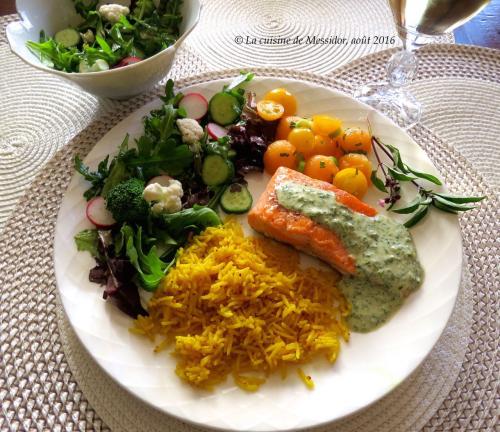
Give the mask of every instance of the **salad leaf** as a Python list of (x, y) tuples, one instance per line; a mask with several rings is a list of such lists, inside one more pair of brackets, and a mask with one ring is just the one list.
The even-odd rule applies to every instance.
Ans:
[(110, 190), (123, 181), (130, 178), (130, 173), (126, 163), (126, 158), (135, 151), (128, 148), (129, 135), (127, 134), (121, 144), (119, 148), (118, 154), (112, 161), (109, 168), (109, 172), (107, 177), (103, 185), (101, 193), (102, 196), (106, 197)]
[(66, 48), (59, 44), (52, 38), (46, 38), (43, 30), (40, 35), (40, 42), (29, 41), (25, 44), (34, 54), (38, 56), (41, 62), (47, 66), (63, 71), (69, 72), (76, 71), (81, 60), (81, 56), (76, 48)]
[(151, 0), (137, 0), (135, 9), (132, 11), (132, 15), (138, 19), (142, 19), (144, 16), (151, 15), (155, 9), (155, 5), (153, 1)]
[(215, 211), (208, 207), (195, 205), (191, 208), (182, 210), (182, 211), (170, 214), (162, 214), (158, 216), (158, 222), (176, 239), (180, 238), (188, 231), (193, 231), (198, 234), (206, 228), (212, 226), (216, 226), (221, 224), (221, 220)]
[(161, 260), (157, 253), (156, 246), (152, 246), (147, 254), (143, 252), (142, 229), (143, 228), (139, 227), (136, 234), (131, 226), (124, 224), (121, 229), (121, 232), (125, 246), (127, 256), (138, 273), (138, 280), (141, 286), (148, 291), (154, 291), (158, 285), (175, 261), (175, 257), (169, 262), (165, 262)]
[(76, 234), (74, 238), (78, 251), (88, 251), (92, 256), (96, 258), (100, 258), (101, 256), (98, 249), (98, 241), (99, 243), (98, 235), (98, 231), (95, 229), (85, 229)]
[(85, 197), (87, 201), (96, 196), (100, 195), (103, 189), (106, 179), (109, 176), (108, 165), (109, 156), (99, 163), (97, 171), (93, 172), (84, 164), (78, 155), (76, 155), (74, 161), (74, 166), (75, 170), (81, 174), (86, 180), (90, 182), (92, 186), (84, 193), (84, 197)]
[(75, 9), (78, 14), (81, 15), (84, 19), (88, 19), (87, 18), (91, 12), (95, 11), (96, 8), (98, 4), (98, 0), (74, 0)]

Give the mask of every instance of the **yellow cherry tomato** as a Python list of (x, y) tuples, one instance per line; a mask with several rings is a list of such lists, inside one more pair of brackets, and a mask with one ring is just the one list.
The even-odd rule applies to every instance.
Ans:
[(257, 103), (257, 112), (261, 118), (267, 121), (272, 121), (280, 119), (284, 113), (284, 109), (283, 105), (273, 101), (269, 100), (262, 100)]
[(368, 154), (371, 150), (372, 146), (371, 140), (371, 136), (368, 132), (363, 130), (359, 128), (349, 128), (344, 131), (342, 138), (341, 146), (345, 154), (346, 153), (352, 153), (352, 152)]
[(297, 110), (297, 102), (295, 96), (288, 91), (284, 88), (277, 88), (268, 92), (264, 97), (265, 100), (270, 100), (276, 102), (280, 104), (284, 107), (284, 116), (291, 116), (295, 114)]
[(312, 178), (320, 180), (327, 182), (332, 183), (333, 179), (339, 170), (336, 165), (334, 158), (331, 156), (319, 155), (315, 155), (306, 160), (304, 170), (304, 174)]
[(296, 155), (296, 148), (291, 143), (286, 140), (278, 140), (269, 145), (263, 157), (264, 165), (266, 172), (272, 175), (279, 167), (284, 166), (293, 169), (297, 166)]
[(372, 171), (372, 164), (370, 160), (363, 154), (353, 153), (349, 153), (340, 158), (339, 163), (339, 167), (341, 170), (347, 168), (356, 168), (360, 170), (365, 176), (369, 184), (370, 180)]
[(355, 168), (346, 168), (341, 170), (336, 174), (334, 178), (333, 183), (338, 188), (348, 192), (360, 199), (364, 196), (367, 191), (368, 187), (368, 183), (366, 178), (364, 174), (359, 169)]
[(275, 140), (286, 140), (289, 134), (293, 128), (292, 124), (294, 125), (302, 119), (301, 117), (293, 116), (286, 117), (282, 117), (279, 122), (277, 127), (275, 136)]
[(303, 128), (295, 128), (291, 130), (288, 136), (288, 140), (291, 144), (295, 146), (296, 150), (304, 156), (304, 158), (308, 158), (312, 154), (314, 146), (314, 136), (313, 132), (309, 129)]
[(333, 139), (334, 138), (341, 135), (342, 129), (341, 130), (342, 124), (341, 120), (332, 117), (327, 115), (316, 115), (312, 117), (312, 129), (314, 133), (320, 135), (329, 137)]
[(312, 120), (304, 118), (302, 118), (294, 124), (295, 127), (300, 128), (312, 129)]

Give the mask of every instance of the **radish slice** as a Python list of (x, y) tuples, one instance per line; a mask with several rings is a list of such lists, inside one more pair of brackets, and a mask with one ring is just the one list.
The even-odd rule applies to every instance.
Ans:
[(198, 120), (205, 116), (208, 110), (208, 102), (204, 96), (198, 93), (187, 93), (182, 99), (179, 104), (179, 108), (184, 108), (187, 114), (186, 117), (193, 119)]
[(118, 64), (117, 64), (112, 68), (118, 68), (130, 65), (131, 64), (137, 63), (141, 61), (143, 59), (134, 56), (131, 56), (123, 58)]
[(147, 184), (147, 186), (151, 185), (152, 184), (157, 183), (162, 186), (165, 187), (169, 186), (172, 179), (173, 178), (167, 175), (159, 175), (161, 176), (156, 176), (151, 179)]
[(207, 131), (210, 136), (214, 139), (216, 140), (225, 136), (227, 136), (228, 132), (229, 131), (225, 128), (215, 123), (208, 123), (207, 127)]
[(105, 200), (102, 196), (98, 196), (91, 199), (88, 203), (86, 209), (86, 215), (90, 222), (94, 224), (98, 228), (104, 229), (110, 227), (116, 223), (116, 222), (111, 213), (107, 209)]

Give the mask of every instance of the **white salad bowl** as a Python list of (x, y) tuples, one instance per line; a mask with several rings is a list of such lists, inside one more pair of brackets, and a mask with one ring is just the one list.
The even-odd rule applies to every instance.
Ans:
[[(174, 59), (176, 51), (198, 22), (201, 10), (200, 0), (184, 0), (182, 7), (183, 19), (180, 28), (180, 37), (172, 46), (140, 62), (123, 67), (100, 72), (84, 73), (71, 73), (55, 70), (43, 64), (38, 57), (27, 48), (26, 42), (39, 40), (40, 31), (44, 30), (47, 35), (53, 35), (58, 31), (78, 24), (81, 18), (75, 11), (72, 0), (16, 0), (16, 8), (23, 21), (11, 23), (7, 26), (6, 33), (12, 51), (27, 63), (36, 68), (61, 77), (70, 81), (85, 90), (97, 96), (119, 99), (124, 99), (144, 92), (151, 88), (167, 74)], [(130, 0), (111, 0), (102, 3), (118, 3), (129, 6)]]

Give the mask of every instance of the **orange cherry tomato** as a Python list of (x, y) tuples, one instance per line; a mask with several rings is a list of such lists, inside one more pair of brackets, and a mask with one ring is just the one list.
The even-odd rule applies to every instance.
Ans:
[(339, 167), (341, 170), (347, 168), (356, 168), (360, 170), (365, 176), (369, 184), (370, 180), (372, 171), (372, 164), (370, 160), (363, 154), (355, 153), (349, 153), (340, 158), (339, 163)]
[(329, 137), (333, 139), (341, 135), (341, 130), (342, 124), (341, 120), (332, 117), (327, 115), (316, 115), (312, 117), (312, 129), (314, 133), (320, 135)]
[(304, 156), (305, 159), (312, 155), (315, 141), (313, 132), (309, 129), (303, 128), (293, 128), (288, 136), (288, 140), (291, 144), (295, 146), (296, 150)]
[(371, 140), (371, 136), (368, 132), (363, 130), (359, 128), (350, 128), (345, 130), (342, 139), (341, 146), (345, 154), (346, 153), (362, 153), (367, 154), (371, 151), (372, 145)]
[(336, 156), (336, 154), (333, 140), (326, 136), (318, 135), (314, 135), (314, 144), (313, 153), (319, 155), (332, 156)]
[(335, 156), (338, 160), (345, 154), (342, 148), (342, 142), (343, 144), (342, 138), (343, 136), (341, 131), (341, 135), (338, 136), (332, 139), (333, 151), (333, 156)]
[(273, 101), (269, 100), (262, 100), (257, 103), (257, 112), (261, 118), (267, 121), (272, 121), (280, 119), (284, 113), (284, 109), (283, 105)]
[(293, 169), (297, 166), (296, 153), (296, 147), (286, 140), (278, 140), (269, 145), (263, 157), (264, 165), (266, 172), (272, 175), (279, 167), (284, 166)]
[(331, 156), (319, 155), (315, 155), (306, 160), (304, 170), (304, 174), (312, 178), (332, 183), (333, 180), (338, 171), (334, 158)]
[(287, 117), (282, 117), (279, 122), (278, 125), (276, 132), (275, 139), (278, 140), (285, 140), (287, 139), (289, 134), (293, 128), (291, 127), (292, 123), (295, 123), (303, 119), (301, 117), (293, 116), (289, 116)]
[(294, 95), (293, 95), (288, 91), (284, 88), (277, 88), (268, 92), (264, 97), (265, 100), (270, 100), (276, 102), (280, 104), (284, 107), (284, 116), (291, 116), (295, 114), (297, 110), (297, 101)]
[(346, 168), (341, 170), (336, 174), (334, 178), (333, 183), (338, 188), (348, 192), (360, 199), (364, 196), (367, 191), (368, 187), (368, 183), (366, 178), (364, 174), (359, 169), (355, 168)]

